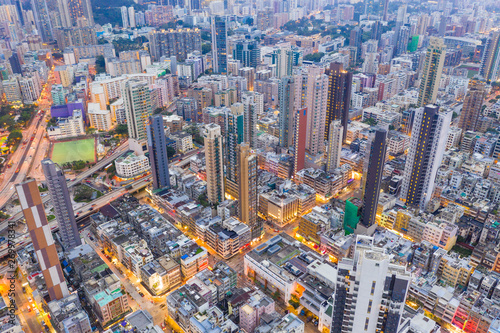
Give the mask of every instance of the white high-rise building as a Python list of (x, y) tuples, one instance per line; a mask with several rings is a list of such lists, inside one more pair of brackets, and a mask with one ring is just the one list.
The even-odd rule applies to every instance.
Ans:
[[(136, 140), (145, 147), (147, 140), (147, 130), (146, 128), (149, 116), (152, 115), (152, 110), (151, 99), (148, 82), (135, 79), (130, 79), (122, 83), (122, 97), (126, 114), (129, 136), (129, 138)], [(145, 152), (146, 148), (143, 149)]]
[(328, 77), (324, 72), (324, 68), (314, 66), (310, 66), (304, 72), (299, 75), (295, 76), (296, 82), (296, 86), (295, 96), (299, 96), (295, 101), (295, 107), (298, 109), (307, 108), (307, 119), (306, 148), (310, 154), (316, 155), (324, 151), (325, 129), (326, 114), (328, 95)]
[(126, 6), (122, 6), (121, 9), (122, 25), (124, 29), (128, 28), (129, 26), (128, 12), (128, 8)]
[(380, 332), (380, 327), (384, 327), (384, 332), (398, 332), (399, 323), (404, 309), (406, 296), (411, 282), (411, 275), (404, 266), (391, 263), (391, 256), (385, 252), (385, 248), (380, 248), (374, 245), (372, 237), (362, 236), (357, 236), (354, 254), (354, 258), (344, 258), (338, 263), (335, 293), (333, 303), (333, 310), (331, 332), (336, 333), (351, 332), (355, 333), (362, 332)]
[(133, 6), (130, 6), (128, 9), (129, 23), (131, 28), (132, 27), (136, 27), (135, 16), (135, 10)]
[(257, 115), (261, 115), (264, 111), (264, 95), (258, 92), (250, 91), (243, 91), (241, 96), (241, 100), (243, 104), (248, 103), (254, 103), (256, 107), (256, 109)]
[(431, 198), (434, 190), (434, 183), (438, 169), (442, 161), (448, 138), (448, 133), (452, 117), (452, 112), (447, 111), (443, 112), (439, 112), (439, 107), (435, 105), (428, 105), (416, 110), (413, 123), (410, 146), (406, 161), (402, 186), (400, 194), (400, 198), (405, 201), (407, 206), (424, 210)]
[(225, 196), (224, 185), (224, 172), (223, 143), (220, 126), (214, 123), (210, 123), (204, 127), (204, 140), (206, 164), (207, 190), (207, 198), (212, 203), (218, 203), (223, 201)]
[(329, 137), (328, 144), (327, 167), (327, 172), (332, 172), (340, 166), (340, 159), (342, 147), (343, 132), (343, 128), (340, 120), (334, 120), (330, 125)]

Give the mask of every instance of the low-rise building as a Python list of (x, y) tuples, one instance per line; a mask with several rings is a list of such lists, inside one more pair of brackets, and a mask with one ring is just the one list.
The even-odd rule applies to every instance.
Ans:
[(182, 275), (184, 279), (188, 279), (192, 277), (197, 273), (207, 268), (208, 266), (208, 252), (202, 247), (198, 247), (189, 253), (185, 254), (180, 257), (181, 271)]
[(60, 332), (69, 332), (88, 333), (92, 332), (90, 322), (87, 313), (82, 308), (78, 295), (76, 293), (59, 300), (54, 300), (46, 304), (47, 305), (53, 327)]
[(117, 159), (115, 161), (116, 174), (122, 178), (133, 178), (137, 176), (142, 175), (150, 169), (149, 159), (144, 155), (135, 155), (134, 153), (130, 153), (125, 156)]
[(181, 273), (180, 264), (168, 256), (166, 255), (152, 261), (141, 267), (141, 278), (142, 282), (153, 295), (160, 295), (179, 286), (181, 282)]

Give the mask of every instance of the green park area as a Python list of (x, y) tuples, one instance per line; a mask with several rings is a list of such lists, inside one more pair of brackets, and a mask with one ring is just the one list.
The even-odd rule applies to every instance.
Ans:
[(93, 162), (95, 161), (94, 147), (95, 143), (94, 138), (84, 139), (72, 141), (55, 143), (52, 154), (52, 160), (60, 165), (76, 161)]

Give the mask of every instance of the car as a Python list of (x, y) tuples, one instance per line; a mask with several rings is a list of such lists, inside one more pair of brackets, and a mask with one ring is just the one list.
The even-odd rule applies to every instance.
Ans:
[(42, 326), (45, 326), (46, 324), (44, 320), (41, 321)]
[(139, 291), (139, 295), (142, 297), (144, 297), (144, 293), (140, 292)]
[(32, 302), (32, 298), (30, 297), (28, 297), (28, 302), (31, 303)]
[(31, 313), (31, 308), (29, 304), (27, 307), (29, 313), (30, 311)]
[(92, 211), (94, 209), (90, 208), (89, 207), (88, 211)]
[(161, 304), (160, 307), (162, 309), (167, 305), (165, 304)]

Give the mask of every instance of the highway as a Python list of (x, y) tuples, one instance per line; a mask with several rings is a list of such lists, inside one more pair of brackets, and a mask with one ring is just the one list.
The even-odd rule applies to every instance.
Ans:
[[(98, 170), (104, 167), (110, 163), (121, 155), (128, 150), (128, 141), (119, 146), (113, 154), (105, 158), (98, 162), (91, 168), (85, 171), (80, 174), (73, 180), (68, 182), (68, 187), (71, 187), (79, 183), (86, 178)], [(8, 221), (16, 221), (23, 217), (22, 211), (12, 216)], [(6, 229), (8, 225), (7, 220), (0, 225), (0, 232)], [(49, 194), (41, 199), (44, 204), (50, 199)], [(12, 191), (15, 191), (14, 187)]]
[[(79, 215), (83, 216), (88, 215), (96, 211), (110, 202), (118, 198), (128, 192), (123, 188), (121, 188), (110, 192), (98, 198), (75, 210), (75, 214), (76, 212), (83, 212)], [(16, 251), (19, 246), (24, 246), (32, 242), (28, 233), (23, 233), (16, 238), (14, 242), (16, 245)], [(3, 258), (7, 253), (7, 245), (5, 242), (0, 248), (0, 258)], [(58, 230), (58, 225), (55, 219), (48, 223), (52, 231)], [(45, 198), (51, 197), (48, 194)]]
[[(3, 208), (13, 195), (15, 190), (13, 185), (24, 180), (30, 170), (31, 165), (37, 154), (33, 153), (38, 151), (38, 146), (42, 141), (45, 134), (46, 121), (44, 119), (50, 109), (51, 101), (47, 98), (50, 98), (50, 92), (53, 80), (53, 71), (51, 70), (47, 81), (41, 93), (38, 103), (38, 109), (44, 113), (43, 115), (36, 115), (26, 130), (23, 131), (23, 139), (16, 151), (12, 154), (8, 163), (12, 163), (11, 168), (6, 168), (0, 178), (0, 209)], [(36, 135), (33, 141), (30, 140), (33, 135)], [(25, 145), (22, 143), (28, 141)], [(39, 154), (44, 154), (40, 152)]]

